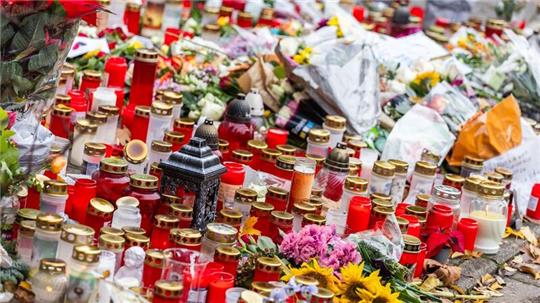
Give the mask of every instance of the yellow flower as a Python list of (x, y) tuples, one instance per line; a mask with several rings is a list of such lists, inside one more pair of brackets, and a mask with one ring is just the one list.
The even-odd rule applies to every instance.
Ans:
[(64, 156), (56, 156), (56, 157), (52, 159), (50, 164), (51, 170), (54, 174), (59, 174), (65, 166), (66, 166), (67, 162)]
[(357, 291), (357, 293), (361, 299), (360, 303), (401, 303), (402, 301), (398, 299), (399, 295), (399, 292), (392, 293), (392, 291), (390, 287), (390, 283), (388, 283), (383, 287), (382, 285), (378, 287), (375, 293), (372, 293), (368, 291), (363, 289)]
[(415, 84), (420, 85), (424, 80), (429, 79), (430, 81), (429, 83), (431, 87), (433, 87), (437, 85), (440, 81), (440, 75), (438, 72), (434, 71), (428, 71), (420, 73), (419, 73), (413, 81)]
[(338, 16), (333, 16), (327, 21), (327, 25), (330, 26), (334, 26), (339, 27), (339, 21), (337, 17)]
[(299, 50), (297, 54), (293, 56), (293, 60), (297, 63), (301, 65), (304, 64), (308, 64), (310, 63), (310, 59), (309, 61), (312, 52), (312, 48), (310, 47), (306, 47), (300, 50)]
[(344, 266), (340, 269), (342, 283), (339, 287), (339, 293), (340, 295), (333, 303), (359, 303), (362, 299), (359, 294), (359, 290), (364, 290), (370, 293), (375, 294), (382, 286), (380, 282), (379, 272), (378, 270), (373, 272), (367, 277), (363, 275), (364, 263), (358, 264), (349, 263), (348, 265)]
[(301, 276), (305, 276), (313, 278), (319, 282), (320, 287), (326, 288), (335, 293), (339, 291), (339, 281), (334, 274), (333, 268), (327, 267), (321, 267), (315, 258), (308, 263), (303, 263), (300, 268), (290, 268), (290, 272), (281, 279), (287, 282), (293, 277)]
[(260, 231), (254, 228), (254, 227), (257, 222), (257, 217), (249, 217), (244, 224), (241, 231), (241, 235), (260, 235), (261, 233)]
[(93, 50), (86, 53), (83, 57), (84, 59), (88, 59), (92, 58), (96, 56), (100, 53), (100, 49), (99, 48), (94, 50)]
[(219, 17), (217, 21), (217, 25), (220, 27), (225, 27), (223, 26), (229, 25), (230, 22), (229, 17), (225, 16), (221, 16), (223, 17)]
[(130, 45), (132, 47), (136, 49), (139, 49), (143, 47), (143, 45), (140, 41), (136, 40), (133, 40)]

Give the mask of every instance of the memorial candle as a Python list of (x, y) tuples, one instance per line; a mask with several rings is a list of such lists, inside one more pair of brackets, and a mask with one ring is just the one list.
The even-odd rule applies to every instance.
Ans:
[(311, 192), (311, 188), (314, 180), (315, 172), (315, 161), (307, 158), (297, 158), (295, 162), (293, 175), (291, 185), (290, 195), (288, 208), (291, 209), (293, 204), (304, 200), (309, 199)]
[(131, 84), (130, 98), (129, 103), (132, 105), (142, 105), (151, 106), (153, 98), (154, 83), (156, 76), (157, 61), (158, 55), (156, 51), (149, 49), (138, 49), (135, 56), (134, 63), (133, 74)]

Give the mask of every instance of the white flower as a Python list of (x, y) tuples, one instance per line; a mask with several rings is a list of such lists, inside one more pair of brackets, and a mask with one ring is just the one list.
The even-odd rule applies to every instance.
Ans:
[(210, 102), (206, 101), (201, 111), (201, 115), (206, 117), (211, 120), (216, 121), (220, 119), (223, 114), (225, 110), (225, 105), (221, 102), (220, 101), (216, 102)]
[(196, 28), (198, 24), (197, 23), (193, 18), (189, 18), (185, 23), (182, 28), (182, 30), (190, 32), (193, 32), (195, 28)]
[(396, 80), (397, 80), (403, 83), (409, 83), (415, 79), (416, 75), (411, 69), (404, 65), (402, 66), (400, 66), (396, 72)]
[(272, 92), (276, 95), (280, 97), (285, 93), (285, 91), (281, 86), (274, 84), (272, 84), (271, 89)]
[(387, 90), (398, 94), (404, 94), (406, 91), (406, 84), (402, 82), (394, 80), (391, 80), (387, 82)]
[(193, 120), (197, 120), (201, 115), (200, 111), (197, 110), (193, 110), (189, 112), (188, 117), (189, 118)]

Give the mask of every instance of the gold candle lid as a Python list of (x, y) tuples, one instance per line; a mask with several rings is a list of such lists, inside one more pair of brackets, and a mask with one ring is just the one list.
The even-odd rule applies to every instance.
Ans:
[(247, 150), (239, 149), (237, 149), (232, 152), (232, 159), (239, 162), (248, 162), (252, 160), (254, 155), (253, 154), (253, 153)]
[(191, 219), (193, 211), (193, 209), (191, 206), (178, 203), (174, 203), (170, 205), (170, 214), (182, 220), (189, 219)]
[(220, 210), (218, 217), (218, 223), (223, 223), (228, 224), (232, 226), (236, 226), (241, 224), (242, 217), (242, 213), (239, 211), (225, 208)]
[(53, 180), (45, 180), (44, 183), (43, 193), (53, 196), (67, 196), (67, 185), (68, 184), (63, 181)]
[(406, 207), (405, 212), (407, 214), (415, 216), (421, 218), (426, 218), (427, 216), (427, 212), (428, 212), (426, 207), (423, 207), (415, 205), (410, 205)]
[(183, 133), (171, 130), (167, 130), (164, 134), (164, 141), (174, 145), (175, 144), (180, 144), (183, 142), (184, 138), (185, 137)]
[(260, 154), (261, 160), (274, 163), (276, 161), (277, 157), (281, 155), (281, 152), (275, 149), (268, 148), (264, 148), (266, 149), (263, 149), (261, 155)]
[(127, 247), (139, 246), (140, 247), (146, 250), (149, 246), (150, 242), (150, 238), (144, 235), (126, 233), (125, 238)]
[(128, 142), (124, 147), (124, 156), (125, 160), (132, 164), (139, 164), (143, 163), (146, 159), (148, 155), (148, 151), (146, 143), (141, 140), (136, 139)]
[(100, 80), (102, 75), (101, 72), (94, 70), (84, 70), (82, 73), (82, 75), (83, 79), (94, 80)]
[[(73, 109), (62, 104), (57, 104), (53, 106), (53, 110), (52, 113), (57, 116), (62, 116), (67, 117), (71, 115), (73, 111)], [(58, 99), (58, 96), (57, 97)]]
[(503, 197), (504, 193), (504, 189), (505, 189), (503, 185), (490, 181), (484, 181), (479, 184), (478, 189), (478, 194), (483, 197), (489, 199), (499, 199)]
[(36, 221), (34, 220), (22, 220), (21, 222), (20, 220), (19, 233), (22, 234), (23, 234), (27, 236), (33, 236), (36, 226)]
[(251, 20), (252, 20), (253, 17), (252, 16), (249, 12), (242, 11), (238, 13), (238, 18), (242, 19)]
[(316, 212), (320, 212), (322, 208), (323, 204), (323, 202), (322, 197), (314, 196), (313, 195), (308, 199), (304, 200), (303, 202), (316, 208)]
[(233, 10), (233, 8), (232, 7), (224, 6), (222, 5), (219, 10), (219, 15), (222, 16), (230, 16), (232, 14)]
[(403, 237), (404, 245), (404, 250), (405, 252), (416, 253), (420, 251), (421, 240), (416, 237), (411, 235), (406, 234), (401, 237)]
[(151, 267), (156, 268), (163, 268), (164, 264), (164, 259), (165, 257), (163, 251), (160, 249), (147, 249), (145, 252), (145, 257), (144, 264)]
[(270, 296), (271, 291), (275, 288), (277, 287), (275, 286), (269, 282), (259, 281), (254, 281), (256, 282), (252, 282), (251, 287), (252, 290), (257, 293), (261, 295), (266, 297)]
[(497, 183), (502, 183), (504, 180), (504, 176), (496, 172), (488, 172), (483, 175), (488, 179), (488, 180)]
[(432, 191), (432, 195), (441, 199), (450, 199), (455, 201), (460, 199), (461, 193), (461, 191), (453, 187), (444, 185), (435, 185)]
[(86, 245), (79, 245), (74, 247), (72, 255), (72, 259), (82, 262), (87, 263), (98, 263), (100, 258), (101, 250), (94, 246)]
[(318, 187), (312, 187), (311, 194), (311, 196), (315, 197), (322, 198), (323, 190), (322, 188)]
[(174, 228), (178, 226), (179, 220), (178, 218), (173, 216), (160, 214), (158, 214), (154, 216), (154, 226), (158, 228), (166, 229), (170, 229)]
[(60, 237), (63, 241), (74, 244), (88, 244), (88, 245), (92, 244), (93, 239), (95, 232), (91, 227), (85, 225), (79, 224), (64, 224), (62, 227), (62, 232)]
[(144, 189), (157, 189), (158, 187), (159, 180), (156, 176), (145, 174), (135, 174), (130, 176), (130, 187)]
[(178, 118), (180, 119), (175, 119), (174, 124), (174, 128), (194, 128), (195, 122), (195, 121), (189, 119), (183, 118)]
[(267, 196), (270, 196), (280, 200), (287, 200), (288, 196), (288, 191), (282, 188), (275, 186), (270, 186), (269, 188), (268, 186)]
[(346, 120), (344, 117), (337, 115), (327, 115), (324, 121), (325, 127), (340, 130), (344, 129), (346, 126)]
[(115, 116), (119, 115), (119, 108), (115, 106), (109, 105), (102, 105), (98, 107), (98, 112), (105, 114), (108, 117)]
[(162, 193), (161, 198), (162, 203), (168, 204), (168, 205), (172, 206), (172, 204), (178, 204), (182, 205), (182, 198), (177, 196), (167, 194), (163, 194)]
[(157, 280), (154, 285), (154, 296), (157, 296), (168, 299), (181, 299), (183, 292), (183, 286), (181, 281)]
[(395, 173), (403, 174), (407, 174), (408, 168), (409, 166), (407, 162), (401, 160), (395, 159), (392, 159), (388, 160), (388, 162), (395, 166)]
[(150, 106), (138, 105), (135, 108), (135, 116), (144, 117), (149, 117), (150, 111)]
[(464, 184), (465, 180), (461, 175), (447, 173), (444, 178), (445, 183), (450, 185), (451, 186), (456, 187), (460, 187)]
[(274, 211), (274, 206), (268, 203), (262, 202), (254, 202), (251, 207), (251, 211), (266, 212), (270, 213), (273, 209)]
[(106, 152), (106, 148), (105, 144), (100, 143), (88, 142), (84, 144), (84, 154), (94, 156), (104, 156)]
[(277, 211), (275, 210), (271, 212), (272, 220), (274, 222), (279, 223), (292, 224), (292, 223), (294, 216), (291, 214), (287, 212), (283, 211)]
[(219, 139), (218, 146), (219, 151), (223, 153), (225, 153), (229, 151), (229, 145), (230, 145), (228, 141), (223, 139)]
[(288, 171), (292, 171), (294, 170), (295, 158), (290, 156), (280, 155), (282, 156), (278, 156), (276, 160), (276, 167), (280, 168), (280, 169)]
[(265, 20), (269, 20), (273, 19), (274, 13), (274, 12), (273, 8), (268, 7), (264, 7), (261, 13), (261, 17), (260, 18)]
[(398, 225), (399, 226), (402, 233), (404, 234), (406, 233), (408, 228), (409, 222), (408, 220), (402, 217), (397, 216), (396, 218)]
[(235, 261), (239, 259), (241, 254), (239, 250), (236, 248), (228, 246), (217, 246), (214, 258), (216, 260), (228, 262), (226, 261)]
[(239, 297), (238, 303), (263, 303), (264, 301), (264, 297), (257, 293), (253, 291), (249, 290), (244, 290), (240, 295), (240, 299)]
[(372, 212), (376, 215), (380, 217), (385, 217), (389, 215), (393, 214), (393, 210), (385, 207), (377, 206), (373, 208)]
[(436, 172), (436, 168), (437, 168), (434, 164), (424, 161), (417, 161), (415, 165), (414, 171), (417, 173), (428, 176), (434, 176)]
[(161, 175), (162, 170), (159, 166), (159, 163), (155, 162), (153, 163), (152, 163), (150, 167), (149, 174), (154, 175)]
[(349, 156), (349, 176), (358, 176), (359, 173), (362, 167), (362, 162), (360, 159)]
[(415, 204), (416, 206), (427, 207), (431, 198), (431, 195), (427, 194), (417, 194), (416, 197)]
[(328, 130), (324, 129), (311, 129), (308, 134), (308, 137), (309, 141), (317, 143), (328, 143), (330, 139), (330, 133)]
[(303, 215), (303, 225), (307, 225), (311, 224), (320, 225), (322, 226), (326, 224), (326, 218), (323, 216), (313, 213), (308, 213)]
[(151, 149), (152, 151), (161, 152), (167, 153), (172, 151), (172, 144), (168, 142), (160, 140), (153, 140), (151, 144)]
[(380, 160), (375, 162), (373, 166), (372, 173), (374, 173), (381, 176), (388, 177), (393, 177), (395, 172), (395, 166), (387, 161), (382, 161)]
[(17, 222), (20, 222), (24, 220), (28, 220), (35, 221), (39, 213), (40, 213), (39, 210), (34, 209), (30, 208), (22, 208), (18, 210), (16, 214), (16, 218)]
[(183, 97), (181, 93), (176, 92), (174, 91), (168, 90), (163, 93), (162, 99), (165, 103), (170, 104), (179, 105), (177, 104), (182, 104)]
[(256, 150), (260, 152), (262, 150), (269, 147), (268, 146), (267, 143), (261, 140), (257, 140), (253, 139), (247, 142), (247, 145), (250, 150)]
[(511, 170), (503, 167), (496, 167), (495, 170), (495, 172), (501, 174), (504, 178), (504, 179), (509, 181), (512, 180), (513, 175)]
[(52, 258), (44, 258), (40, 260), (39, 269), (40, 271), (44, 271), (53, 274), (65, 274), (66, 270), (66, 263), (64, 260)]
[(151, 109), (151, 113), (162, 116), (167, 116), (172, 115), (172, 105), (159, 101), (154, 101), (152, 104)]
[(291, 145), (285, 144), (279, 144), (281, 145), (276, 145), (276, 149), (282, 153), (282, 155), (289, 156), (294, 156), (297, 150), (297, 148)]
[(319, 284), (318, 280), (312, 277), (303, 275), (300, 275), (295, 277), (296, 282), (299, 284), (308, 286), (312, 285), (313, 286), (318, 286)]
[(222, 243), (234, 243), (238, 234), (238, 230), (232, 226), (227, 224), (221, 223), (209, 223), (207, 226), (207, 230), (205, 236), (211, 240)]
[(87, 112), (85, 116), (85, 118), (89, 121), (94, 124), (99, 125), (103, 124), (107, 122), (107, 115), (103, 114), (105, 113), (97, 112)]
[(370, 198), (371, 200), (378, 199), (382, 200), (391, 201), (392, 199), (392, 197), (383, 193), (372, 193), (370, 194)]
[(63, 223), (63, 219), (60, 215), (51, 213), (40, 213), (36, 218), (36, 228), (48, 231), (56, 232), (61, 230), (61, 227)]
[(464, 183), (463, 188), (464, 189), (474, 192), (478, 192), (478, 188), (483, 179), (476, 176), (470, 176), (466, 178)]
[(385, 200), (379, 199), (374, 199), (373, 198), (372, 203), (375, 207), (383, 207), (389, 209), (393, 209), (393, 205), (392, 201)]
[(100, 171), (109, 172), (107, 173), (116, 174), (127, 174), (128, 164), (124, 159), (118, 158), (105, 158), (100, 161)]
[(103, 235), (111, 235), (123, 237), (125, 233), (123, 230), (116, 228), (105, 226), (100, 229), (100, 234)]
[(98, 240), (98, 244), (100, 249), (114, 251), (122, 251), (124, 247), (125, 241), (125, 239), (121, 236), (109, 234), (101, 234)]
[(234, 201), (236, 202), (243, 203), (252, 203), (257, 201), (257, 192), (251, 189), (247, 188), (240, 188), (235, 191)]
[(281, 270), (281, 262), (275, 258), (273, 257), (258, 257), (256, 260), (256, 268), (264, 272), (280, 272)]
[(125, 226), (121, 228), (124, 233), (124, 237), (125, 236), (129, 234), (144, 235), (146, 235), (146, 231), (142, 227), (130, 226)]
[(201, 244), (202, 236), (201, 232), (195, 229), (185, 228), (173, 228), (170, 232), (169, 238), (175, 243), (180, 245), (189, 246), (197, 246)]
[(470, 156), (466, 155), (468, 156), (464, 156), (462, 164), (462, 166), (469, 167), (478, 170), (482, 169), (484, 160)]
[(113, 218), (112, 217), (114, 210), (114, 206), (109, 202), (103, 199), (99, 198), (92, 198), (87, 209), (87, 213), (104, 219), (105, 221), (109, 221)]
[(308, 213), (312, 213), (316, 211), (316, 208), (313, 206), (306, 203), (300, 202), (298, 202), (293, 204), (293, 213), (295, 213), (303, 215)]
[(360, 150), (363, 148), (367, 148), (368, 146), (363, 140), (359, 139), (354, 139), (347, 141), (347, 147), (348, 147), (354, 150), (355, 152)]
[(367, 179), (359, 177), (353, 176), (347, 176), (345, 180), (344, 187), (348, 190), (356, 192), (366, 192), (367, 190), (368, 183)]
[[(65, 105), (69, 105), (71, 101), (71, 96), (62, 94), (57, 94), (55, 97), (55, 105), (59, 105), (61, 104)], [(70, 107), (62, 107), (62, 109), (65, 109)], [(74, 109), (72, 109), (70, 108), (72, 110)]]
[(421, 161), (432, 163), (435, 165), (436, 165), (440, 162), (440, 158), (442, 158), (437, 154), (433, 152), (428, 149), (424, 149), (422, 152), (421, 157)]
[(158, 53), (156, 51), (149, 49), (141, 48), (136, 51), (135, 58), (136, 61), (148, 62), (152, 63), (157, 62)]
[(214, 32), (218, 32), (220, 28), (219, 25), (215, 24), (206, 24), (203, 26), (203, 30), (211, 31)]
[(131, 2), (127, 2), (126, 5), (126, 11), (137, 12), (139, 12), (141, 7), (141, 5), (137, 3)]
[(75, 72), (75, 68), (76, 69), (74, 65), (66, 62), (62, 65), (61, 70), (61, 75), (64, 76), (74, 76)]

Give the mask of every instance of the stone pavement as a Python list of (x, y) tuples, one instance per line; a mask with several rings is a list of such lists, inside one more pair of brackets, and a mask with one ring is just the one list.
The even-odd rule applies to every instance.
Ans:
[[(451, 264), (460, 266), (462, 270), (462, 274), (456, 285), (465, 290), (469, 290), (473, 288), (478, 280), (484, 275), (488, 273), (493, 274), (502, 265), (510, 260), (515, 256), (521, 253), (520, 251), (526, 242), (526, 240), (518, 239), (512, 236), (508, 237), (510, 238), (505, 239), (498, 254), (494, 255), (485, 255), (477, 259), (465, 260), (452, 260)], [(490, 299), (489, 303), (506, 303), (510, 302), (515, 303), (540, 303), (540, 280), (534, 280), (531, 275), (519, 272), (517, 272), (513, 275), (503, 277), (507, 285), (501, 291), (505, 296)], [(526, 222), (524, 222), (524, 226), (528, 226), (536, 235), (540, 235), (540, 225)]]

